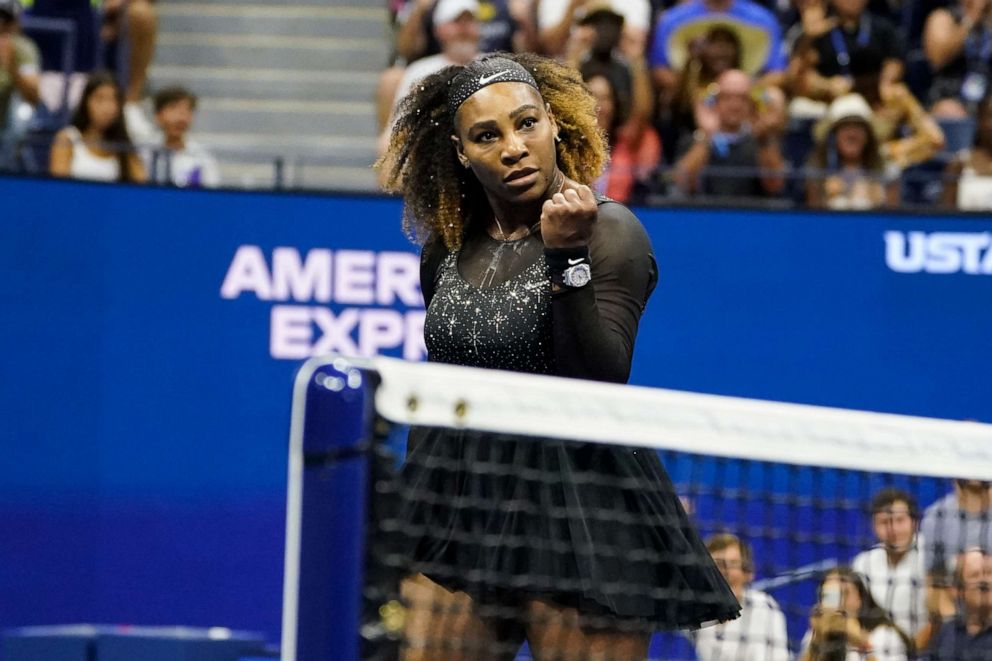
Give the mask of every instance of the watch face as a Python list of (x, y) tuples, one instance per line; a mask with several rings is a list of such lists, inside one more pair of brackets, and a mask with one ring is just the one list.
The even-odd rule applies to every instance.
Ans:
[(587, 284), (591, 279), (591, 272), (589, 264), (580, 264), (564, 270), (564, 285), (571, 287), (581, 287)]

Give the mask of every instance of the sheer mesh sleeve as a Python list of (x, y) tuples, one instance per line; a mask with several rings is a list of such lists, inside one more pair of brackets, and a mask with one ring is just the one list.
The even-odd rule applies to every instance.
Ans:
[(553, 294), (552, 305), (554, 352), (557, 375), (613, 382), (626, 382), (629, 376), (635, 338), (643, 309), (657, 282), (657, 266), (649, 238), (639, 220), (622, 204), (605, 202), (600, 205), (597, 225), (589, 248), (592, 277), (590, 285), (576, 289), (567, 289)]
[[(649, 239), (639, 220), (622, 204), (602, 201), (594, 234), (588, 250), (592, 275), (591, 283), (581, 288), (563, 290), (552, 295), (551, 310), (554, 373), (563, 376), (624, 383), (629, 375), (634, 343), (641, 314), (657, 280), (657, 268)], [(518, 240), (497, 242), (482, 230), (468, 233), (458, 255), (457, 270), (463, 280), (480, 291), (501, 285), (518, 276), (536, 260), (543, 259), (544, 246), (538, 231)], [(448, 251), (440, 241), (431, 241), (424, 246), (421, 257), (421, 285), (425, 304), (428, 308), (435, 293), (440, 270)]]
[(431, 238), (422, 246), (420, 269), (420, 282), (425, 308), (429, 307), (436, 289), (437, 278), (440, 265), (447, 253), (446, 249), (441, 241)]

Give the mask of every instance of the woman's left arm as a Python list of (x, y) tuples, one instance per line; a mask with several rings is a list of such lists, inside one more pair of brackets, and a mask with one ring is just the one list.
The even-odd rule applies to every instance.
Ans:
[[(621, 383), (626, 382), (629, 375), (636, 333), (643, 309), (657, 281), (657, 266), (650, 241), (642, 225), (629, 209), (618, 203), (608, 202), (599, 205), (594, 231), (588, 246), (588, 262), (592, 280), (583, 286), (573, 287), (556, 283), (552, 296), (553, 341), (557, 375)], [(548, 250), (547, 255), (553, 281), (561, 281), (564, 269), (571, 268), (568, 263), (579, 260), (576, 249)]]

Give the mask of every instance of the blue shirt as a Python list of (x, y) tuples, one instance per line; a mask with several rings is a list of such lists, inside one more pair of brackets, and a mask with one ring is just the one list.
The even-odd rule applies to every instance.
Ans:
[(930, 661), (992, 661), (992, 628), (988, 628), (973, 637), (968, 634), (964, 621), (959, 617), (951, 621), (944, 623), (931, 647), (931, 651), (926, 658)]
[[(784, 71), (787, 66), (787, 58), (782, 41), (781, 29), (775, 17), (770, 11), (750, 0), (735, 0), (726, 12), (714, 12), (707, 9), (701, 0), (690, 0), (672, 8), (662, 15), (656, 29), (650, 57), (650, 66), (672, 68), (671, 58), (672, 38), (682, 29), (697, 23), (709, 25), (722, 23), (737, 26), (745, 30), (763, 32), (768, 41), (768, 53), (760, 72)], [(742, 36), (742, 50), (748, 48), (748, 40)], [(709, 28), (703, 28), (703, 35)]]

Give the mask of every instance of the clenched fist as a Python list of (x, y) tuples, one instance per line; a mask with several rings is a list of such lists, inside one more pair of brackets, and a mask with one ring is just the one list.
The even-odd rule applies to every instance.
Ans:
[(587, 186), (569, 181), (562, 192), (557, 193), (543, 203), (541, 217), (541, 232), (545, 246), (549, 248), (574, 248), (588, 245), (592, 235), (597, 217), (597, 201), (591, 189)]

